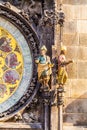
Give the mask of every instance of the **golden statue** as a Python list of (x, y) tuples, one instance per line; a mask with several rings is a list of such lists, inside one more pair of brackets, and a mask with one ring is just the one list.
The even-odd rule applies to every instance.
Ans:
[(52, 69), (50, 69), (54, 66), (51, 64), (50, 57), (46, 55), (47, 49), (45, 46), (42, 46), (40, 50), (40, 55), (35, 61), (38, 65), (37, 69), (38, 73), (38, 78), (39, 82), (43, 85), (41, 86), (48, 89), (50, 89), (49, 86), (48, 81), (49, 83), (50, 77), (50, 76), (52, 73)]
[(68, 61), (66, 61), (66, 57), (65, 57), (67, 49), (65, 46), (61, 46), (61, 51), (59, 56), (58, 57), (58, 84), (60, 85), (64, 85), (66, 83), (68, 76), (66, 69), (66, 65), (71, 64), (69, 63), (73, 63), (73, 61), (72, 60)]

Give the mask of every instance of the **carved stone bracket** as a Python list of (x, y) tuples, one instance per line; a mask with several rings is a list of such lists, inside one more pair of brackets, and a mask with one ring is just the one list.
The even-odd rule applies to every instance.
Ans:
[(64, 91), (65, 93), (64, 88), (63, 86), (59, 86), (57, 89), (57, 106), (62, 105), (63, 105), (64, 101), (63, 97), (64, 99)]
[(43, 116), (44, 120), (44, 127), (43, 125), (44, 129), (43, 127), (44, 130), (49, 130), (50, 128), (50, 117), (49, 119), (50, 111), (51, 98), (51, 94), (50, 91), (47, 90), (47, 92), (44, 88), (41, 92), (40, 98), (42, 103), (43, 103), (44, 113), (44, 118)]

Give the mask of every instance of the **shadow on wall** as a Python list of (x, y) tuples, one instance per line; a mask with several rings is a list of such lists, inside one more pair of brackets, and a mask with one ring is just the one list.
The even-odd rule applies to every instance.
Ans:
[(78, 98), (76, 99), (69, 99), (67, 100), (72, 100), (72, 101), (68, 106), (67, 104), (67, 108), (66, 106), (64, 112), (63, 117), (63, 122), (69, 125), (72, 124), (70, 125), (78, 126), (82, 126), (80, 125), (84, 126), (87, 126), (87, 98), (81, 98), (83, 97), (87, 97), (87, 92), (85, 93)]

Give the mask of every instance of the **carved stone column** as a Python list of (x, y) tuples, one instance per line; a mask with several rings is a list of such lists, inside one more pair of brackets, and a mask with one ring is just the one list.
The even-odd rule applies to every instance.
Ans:
[[(53, 8), (52, 2), (50, 2), (54, 0), (49, 1), (47, 0), (43, 0), (42, 3), (42, 17), (40, 21), (39, 20), (39, 24), (37, 30), (38, 35), (40, 43), (40, 46), (45, 45), (46, 46), (48, 50), (47, 54), (50, 56), (52, 56), (52, 46), (54, 43), (54, 25), (51, 18), (52, 17), (51, 13), (52, 13)], [(52, 5), (52, 6), (48, 6), (51, 5)]]
[(42, 101), (43, 101), (44, 113), (44, 127), (43, 125), (44, 129), (45, 130), (50, 130), (50, 103), (51, 95), (49, 91), (47, 90), (44, 91), (44, 89), (41, 93)]
[[(53, 106), (51, 109), (51, 130), (62, 130), (63, 126), (62, 128), (63, 118), (62, 116), (63, 116), (62, 110), (63, 112), (62, 107), (63, 107), (62, 100), (63, 102), (62, 96), (64, 89), (63, 91), (63, 86), (61, 89), (57, 83), (56, 81), (56, 85), (53, 85), (52, 83), (52, 88), (56, 90), (57, 87), (59, 87), (57, 90), (57, 92), (55, 101), (57, 102), (57, 106)], [(55, 11), (55, 15), (54, 13), (55, 17), (55, 28), (54, 33), (55, 39), (54, 37), (55, 41), (54, 42), (57, 54), (56, 55), (58, 61), (58, 57), (60, 50), (61, 44), (63, 40), (63, 27), (65, 16), (63, 10), (62, 12), (61, 3), (60, 5), (61, 1), (59, 1), (55, 0), (54, 6), (55, 8), (54, 7)], [(57, 66), (57, 71), (58, 69), (58, 64)], [(55, 122), (54, 120), (55, 117)]]
[(63, 103), (64, 103), (63, 99), (64, 91), (64, 87), (63, 86), (59, 86), (57, 89), (57, 100), (58, 114), (58, 130), (63, 130)]

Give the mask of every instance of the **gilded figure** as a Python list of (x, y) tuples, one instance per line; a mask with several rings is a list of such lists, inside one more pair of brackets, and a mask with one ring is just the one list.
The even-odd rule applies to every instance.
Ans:
[(61, 50), (59, 55), (58, 58), (58, 84), (60, 85), (64, 85), (66, 83), (68, 76), (67, 72), (66, 67), (68, 64), (73, 63), (73, 60), (71, 60), (67, 61), (66, 58), (66, 54), (67, 50), (66, 46), (61, 46)]
[(50, 57), (46, 55), (47, 49), (45, 46), (42, 46), (40, 49), (40, 56), (36, 59), (35, 63), (36, 62), (38, 66), (37, 65), (38, 76), (38, 80), (42, 85), (42, 87), (49, 89), (50, 89), (49, 85), (50, 75), (52, 74), (52, 70), (53, 64), (51, 64)]

